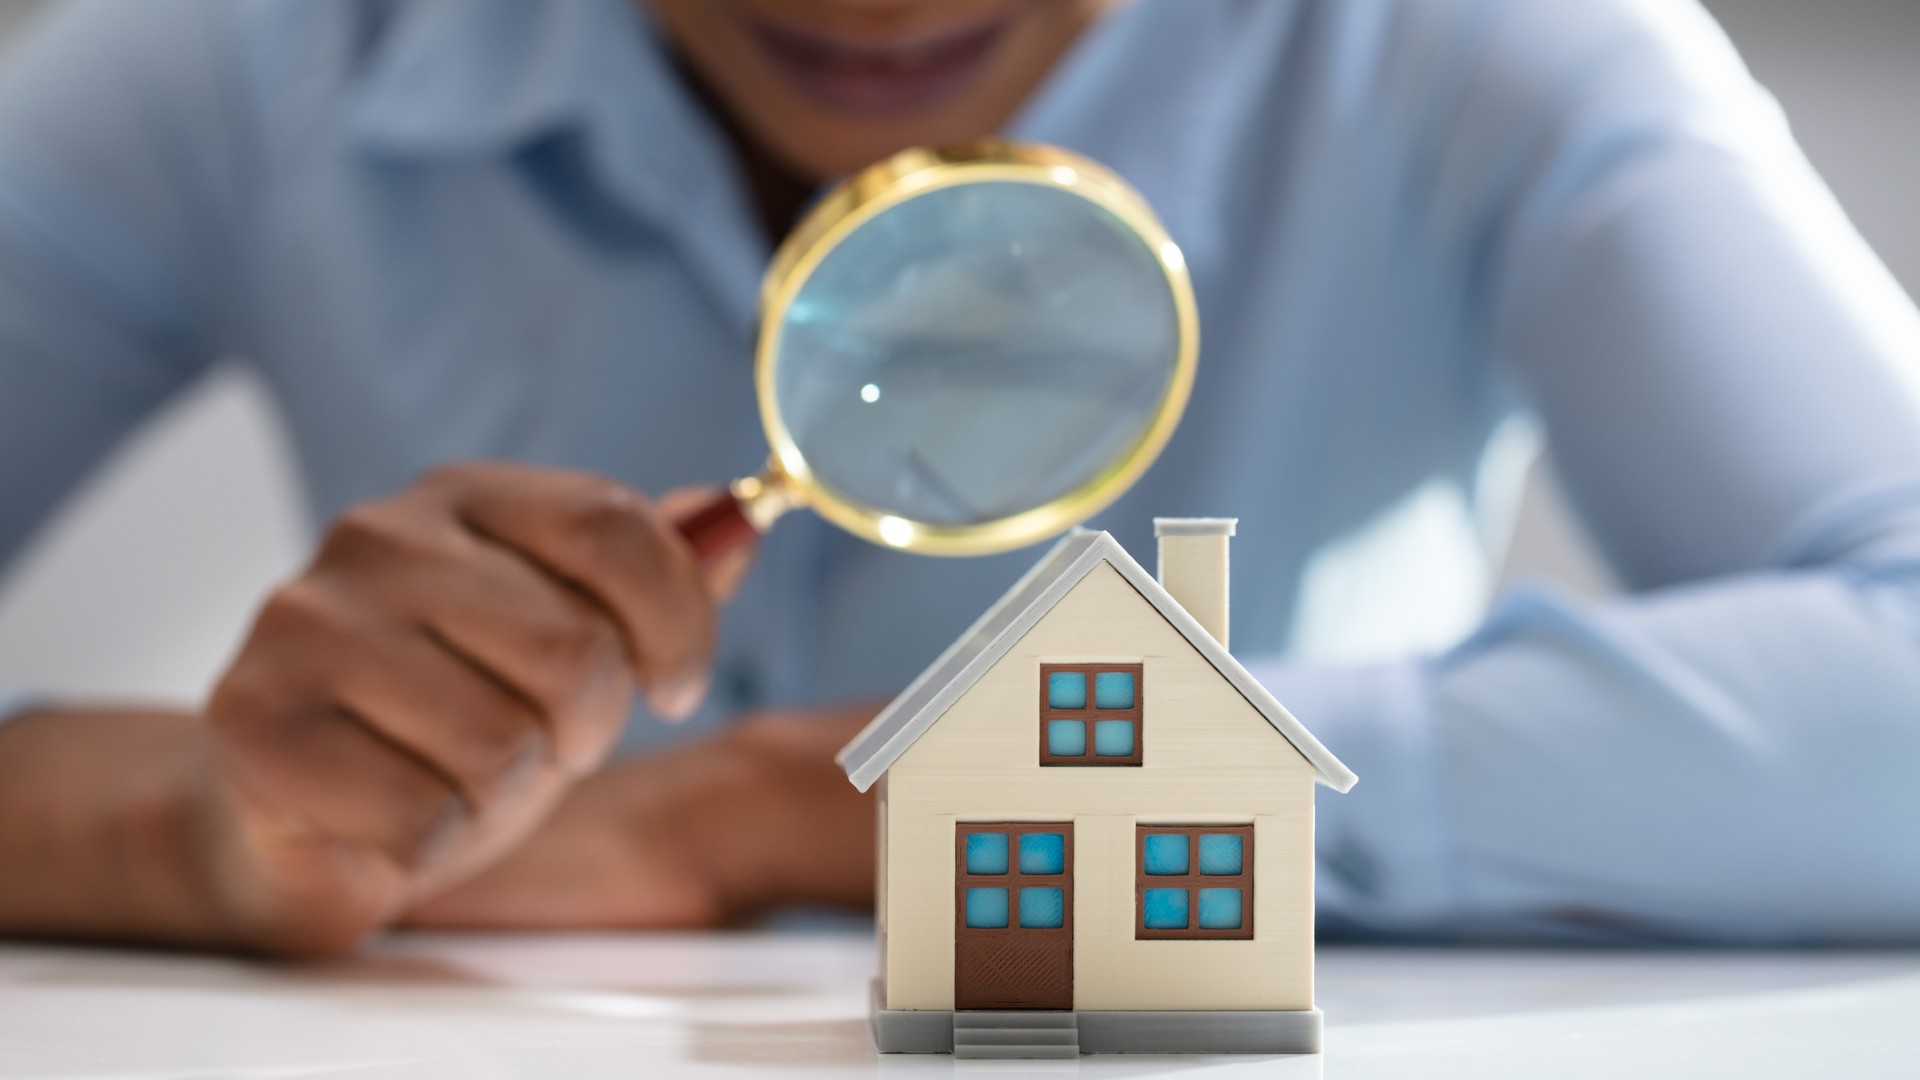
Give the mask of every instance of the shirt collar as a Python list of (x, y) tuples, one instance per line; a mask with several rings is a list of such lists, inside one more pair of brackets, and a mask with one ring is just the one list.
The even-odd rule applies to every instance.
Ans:
[(734, 316), (750, 323), (758, 273), (768, 256), (723, 136), (683, 85), (650, 18), (634, 0), (416, 0), (403, 6), (359, 89), (350, 120), (355, 140), (373, 153), (393, 158), (506, 156), (550, 135), (578, 134), (601, 181), (651, 226), (676, 239)]
[[(674, 238), (737, 319), (752, 324), (758, 275), (769, 254), (723, 135), (682, 83), (651, 20), (634, 0), (414, 0), (402, 5), (361, 86), (350, 123), (358, 141), (373, 152), (393, 157), (502, 157), (548, 135), (579, 133), (602, 180), (651, 226)], [(1222, 241), (1205, 202), (1215, 194), (1194, 179), (1214, 162), (1223, 127), (1215, 78), (1194, 76), (1189, 65), (1231, 33), (1227, 12), (1182, 4), (1127, 4), (1078, 42), (1010, 124), (1009, 134), (1078, 148), (1116, 168), (1142, 189), (1190, 257), (1212, 251)], [(1117, 88), (1142, 83), (1155, 87), (1135, 108), (1114, 109), (1108, 100)], [(1152, 40), (1175, 46), (1164, 50), (1147, 47)]]
[(585, 123), (590, 112), (581, 81), (590, 60), (604, 59), (590, 31), (606, 17), (606, 5), (595, 0), (548, 0), (532, 4), (511, 0), (419, 0), (403, 5), (375, 54), (360, 89), (352, 121), (354, 134), (368, 146), (399, 154), (486, 154)]

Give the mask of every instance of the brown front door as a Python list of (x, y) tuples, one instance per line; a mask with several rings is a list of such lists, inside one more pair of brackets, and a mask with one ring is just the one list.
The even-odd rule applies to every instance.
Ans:
[(1071, 823), (960, 823), (956, 826), (955, 965), (955, 1009), (1071, 1009), (1073, 1005), (1073, 829)]

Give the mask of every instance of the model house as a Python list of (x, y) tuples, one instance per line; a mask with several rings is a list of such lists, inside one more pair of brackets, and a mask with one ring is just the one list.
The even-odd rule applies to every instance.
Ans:
[(1229, 519), (1158, 519), (1160, 577), (1150, 576), (1108, 533), (1076, 532), (1060, 542), (842, 752), (839, 760), (857, 788), (879, 787), (878, 934), (882, 969), (875, 985), (874, 1022), (880, 1050), (1002, 1057), (1111, 1052), (1313, 1052), (1319, 1048), (1320, 1014), (1314, 1003), (1314, 786), (1346, 791), (1356, 779), (1227, 652)]

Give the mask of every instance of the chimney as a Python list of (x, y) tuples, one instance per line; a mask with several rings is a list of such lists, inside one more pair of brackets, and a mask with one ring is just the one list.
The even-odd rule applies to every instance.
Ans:
[(1154, 518), (1158, 549), (1158, 582), (1224, 647), (1228, 646), (1229, 612), (1229, 538), (1234, 536), (1237, 518)]

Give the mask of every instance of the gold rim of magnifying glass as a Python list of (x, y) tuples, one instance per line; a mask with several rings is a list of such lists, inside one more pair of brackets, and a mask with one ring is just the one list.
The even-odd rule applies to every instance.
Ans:
[[(1116, 174), (1092, 160), (1055, 147), (993, 139), (947, 148), (916, 148), (903, 151), (852, 176), (824, 196), (780, 246), (762, 282), (760, 335), (755, 356), (758, 401), (772, 455), (764, 475), (734, 485), (747, 518), (763, 530), (786, 510), (805, 505), (850, 532), (881, 545), (933, 555), (984, 555), (1026, 546), (1079, 524), (1117, 499), (1152, 464), (1176, 427), (1190, 395), (1198, 358), (1198, 317), (1185, 259), (1145, 200)], [(868, 507), (841, 495), (813, 475), (779, 413), (774, 376), (785, 311), (818, 265), (846, 235), (877, 215), (918, 195), (959, 184), (988, 181), (1029, 183), (1077, 194), (1112, 214), (1135, 233), (1155, 255), (1175, 304), (1179, 344), (1176, 365), (1152, 424), (1114, 464), (1083, 485), (1045, 505), (995, 521), (959, 526), (920, 522)]]

